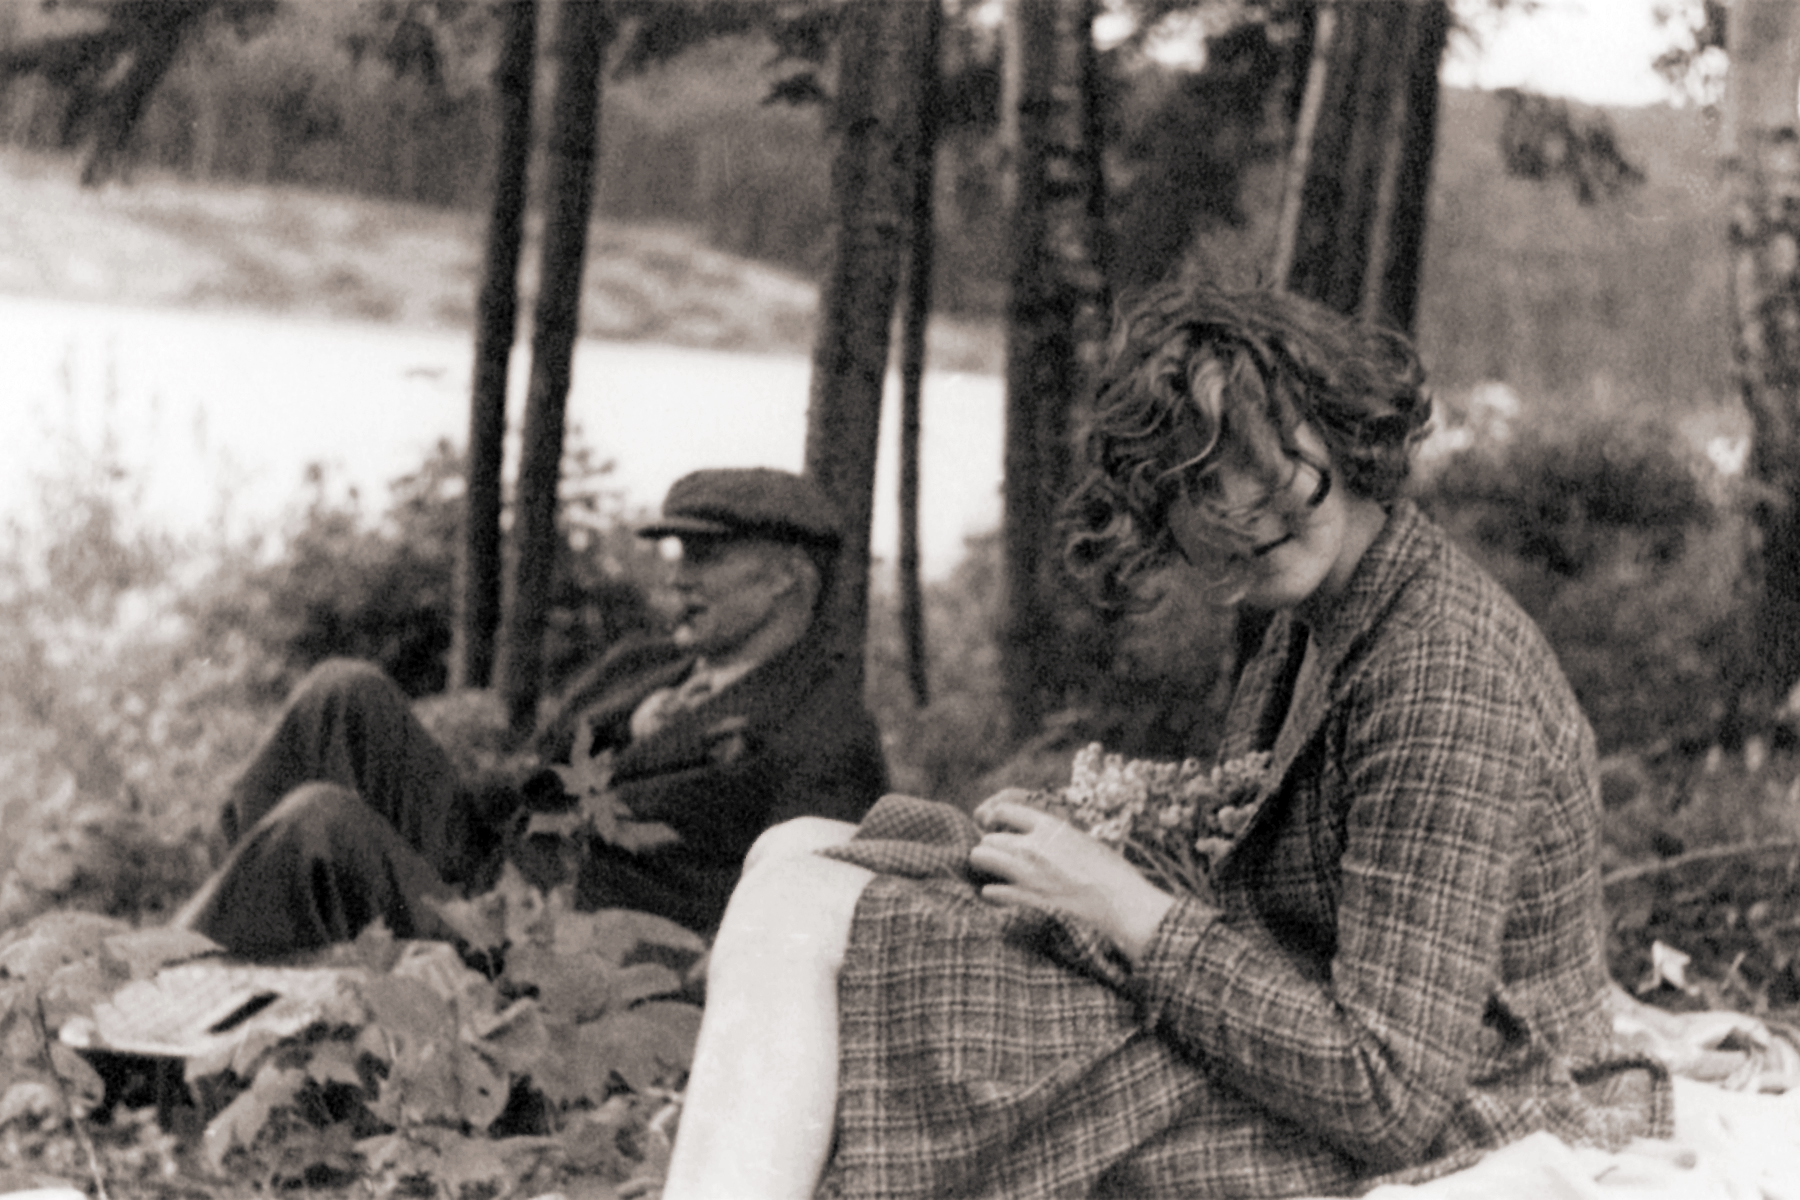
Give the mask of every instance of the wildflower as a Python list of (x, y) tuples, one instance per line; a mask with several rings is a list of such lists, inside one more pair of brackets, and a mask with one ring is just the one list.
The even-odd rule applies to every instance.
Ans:
[(1209, 768), (1196, 759), (1173, 762), (1128, 759), (1093, 742), (1077, 753), (1072, 762), (1070, 784), (1056, 791), (1038, 794), (1038, 802), (1104, 843), (1118, 848), (1153, 882), (1167, 890), (1209, 895), (1208, 870), (1250, 821), (1267, 782), (1269, 757), (1265, 752), (1241, 756)]

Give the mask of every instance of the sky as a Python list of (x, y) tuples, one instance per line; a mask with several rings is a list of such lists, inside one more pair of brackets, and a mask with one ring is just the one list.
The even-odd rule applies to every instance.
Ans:
[(1654, 9), (1679, 7), (1681, 0), (1541, 0), (1531, 12), (1509, 10), (1497, 15), (1483, 8), (1477, 18), (1468, 16), (1475, 3), (1458, 5), (1480, 40), (1454, 35), (1442, 77), (1451, 86), (1484, 88), (1519, 87), (1594, 104), (1637, 105), (1669, 102), (1672, 94), (1650, 64), (1672, 44), (1671, 32), (1658, 26)]

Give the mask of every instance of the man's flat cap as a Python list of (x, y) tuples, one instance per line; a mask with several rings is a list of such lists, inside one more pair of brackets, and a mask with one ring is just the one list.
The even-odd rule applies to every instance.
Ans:
[(729, 468), (697, 470), (675, 481), (662, 504), (662, 517), (638, 529), (640, 537), (757, 537), (835, 547), (842, 539), (842, 525), (834, 506), (812, 481), (789, 472), (766, 468)]

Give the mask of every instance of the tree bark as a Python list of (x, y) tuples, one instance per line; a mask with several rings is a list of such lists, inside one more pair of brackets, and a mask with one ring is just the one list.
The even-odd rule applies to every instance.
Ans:
[(906, 228), (912, 210), (913, 158), (918, 152), (918, 113), (925, 74), (931, 4), (885, 0), (851, 0), (842, 8), (833, 125), (838, 144), (832, 174), (833, 231), (814, 351), (804, 460), (806, 471), (837, 504), (847, 527), (835, 580), (823, 610), (832, 654), (859, 683), (867, 621), (873, 490), (881, 408)]
[(1321, 4), (1315, 35), (1313, 59), (1299, 123), (1273, 271), (1290, 291), (1318, 300), (1337, 311), (1410, 333), (1416, 316), (1431, 163), (1434, 152), (1439, 67), (1450, 24), (1445, 0), (1388, 0), (1382, 3)]
[(558, 64), (549, 131), (542, 258), (534, 314), (531, 370), (522, 435), (512, 562), (504, 608), (498, 666), (499, 684), (515, 737), (530, 733), (542, 686), (544, 634), (559, 543), (557, 525), (560, 470), (573, 352), (579, 329), (581, 291), (598, 147), (600, 68), (616, 30), (612, 5), (604, 0), (562, 0), (554, 52)]
[(1094, 130), (1095, 60), (1091, 29), (1096, 10), (1094, 0), (1015, 0), (1009, 18), (1006, 120), (1010, 153), (1010, 223), (1003, 512), (1003, 615), (999, 641), (1003, 690), (1014, 741), (1033, 733), (1066, 695), (1071, 655), (1059, 633), (1064, 609), (1074, 603), (1059, 572), (1056, 513), (1070, 483), (1072, 412), (1087, 390), (1104, 334), (1107, 286), (1099, 265), (1103, 203)]
[(929, 705), (930, 695), (919, 529), (922, 398), (935, 254), (935, 152), (939, 119), (938, 56), (943, 14), (935, 3), (931, 5), (924, 60), (926, 74), (918, 114), (918, 152), (914, 155), (913, 208), (910, 225), (900, 360), (901, 418), (899, 433), (897, 582), (900, 621), (910, 690), (916, 707)]
[(525, 211), (536, 54), (537, 0), (507, 0), (501, 6), (503, 42), (493, 76), (498, 114), (493, 195), (477, 309), (464, 514), (450, 673), (452, 687), (486, 687), (491, 682), (502, 599), (502, 472), (510, 359), (517, 332), (518, 274)]
[(1734, 315), (1733, 363), (1740, 394), (1754, 425), (1748, 472), (1759, 486), (1751, 514), (1760, 539), (1758, 561), (1751, 566), (1759, 591), (1754, 651), (1750, 656), (1747, 704), (1773, 706), (1800, 675), (1800, 116), (1795, 107), (1800, 85), (1800, 8), (1787, 0), (1735, 0), (1728, 25), (1730, 67), (1727, 79), (1726, 160), (1734, 191), (1730, 222), (1731, 286)]

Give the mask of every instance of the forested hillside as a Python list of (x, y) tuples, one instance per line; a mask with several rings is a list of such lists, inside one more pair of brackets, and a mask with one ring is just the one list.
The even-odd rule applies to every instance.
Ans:
[[(451, 39), (433, 75), (355, 48), (383, 31), (358, 26), (372, 9), (348, 5), (291, 10), (252, 39), (221, 28), (183, 58), (155, 95), (138, 132), (130, 180), (80, 198), (40, 186), (22, 191), (14, 159), (6, 208), (20, 215), (0, 262), (0, 288), (169, 303), (245, 304), (363, 318), (465, 323), (472, 309), (490, 155), (489, 42), (473, 24)], [(1725, 395), (1724, 218), (1712, 130), (1701, 111), (1660, 106), (1606, 113), (1643, 184), (1586, 206), (1568, 184), (1507, 177), (1499, 147), (1504, 98), (1452, 90), (1443, 95), (1419, 339), (1440, 386), (1453, 391), (1498, 378), (1524, 394), (1680, 406)], [(723, 40), (609, 81), (602, 109), (598, 207), (606, 223), (593, 248), (584, 326), (592, 336), (803, 350), (810, 345), (810, 279), (824, 249), (829, 168), (818, 106), (764, 102), (787, 68), (764, 41)], [(939, 171), (938, 305), (980, 322), (993, 319), (1000, 307), (1001, 199), (989, 108), (993, 83), (972, 46)], [(1114, 166), (1123, 235), (1138, 241), (1193, 224), (1223, 276), (1247, 282), (1267, 257), (1262, 230), (1276, 201), (1277, 153), (1243, 138), (1185, 147), (1220, 164), (1242, 160), (1242, 181), (1220, 178), (1187, 194), (1145, 188), (1157, 167), (1123, 157)], [(1154, 140), (1158, 128), (1194, 122), (1182, 106), (1219, 101), (1215, 92), (1135, 75), (1118, 111), (1120, 143), (1180, 154)], [(41, 84), (29, 79), (0, 92), (0, 141), (38, 151), (57, 143), (62, 109)], [(0, 4), (0, 43), (48, 19), (34, 2)], [(959, 365), (979, 365), (980, 354), (958, 338)], [(176, 180), (208, 185), (173, 198)]]

